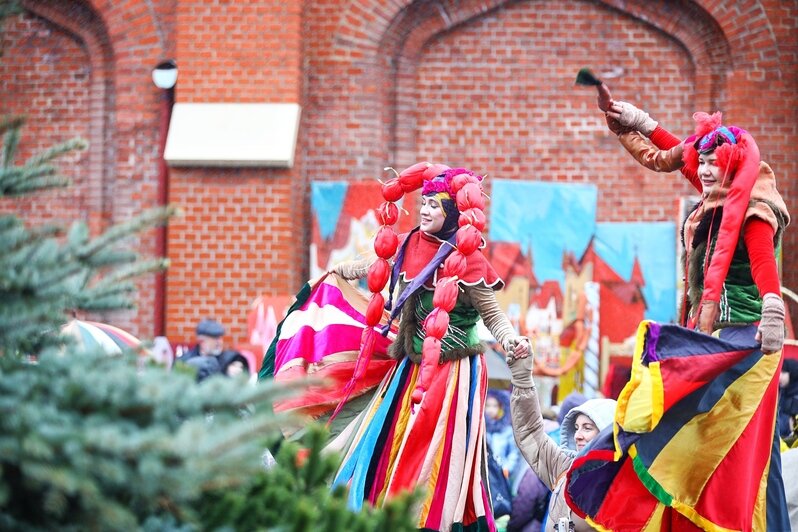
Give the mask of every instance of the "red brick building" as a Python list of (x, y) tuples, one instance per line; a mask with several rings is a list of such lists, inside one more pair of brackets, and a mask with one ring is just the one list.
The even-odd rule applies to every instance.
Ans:
[[(639, 169), (606, 130), (592, 91), (573, 87), (574, 74), (583, 66), (616, 75), (610, 82), (615, 96), (638, 104), (680, 136), (690, 133), (693, 110), (723, 110), (726, 121), (749, 129), (776, 173), (789, 206), (798, 201), (798, 3), (794, 0), (513, 0), (21, 0), (25, 12), (7, 19), (2, 37), (0, 112), (27, 113), (30, 119), (22, 146), (25, 154), (78, 134), (92, 142), (89, 150), (64, 162), (65, 172), (74, 177), (74, 187), (28, 200), (0, 204), (0, 210), (22, 212), (35, 221), (86, 218), (95, 231), (158, 203), (162, 91), (152, 84), (151, 68), (172, 57), (179, 67), (176, 103), (295, 103), (302, 108), (293, 167), (172, 167), (168, 174), (168, 198), (184, 212), (168, 229), (169, 270), (163, 307), (156, 296), (155, 279), (141, 281), (137, 311), (114, 317), (115, 322), (146, 338), (157, 332), (156, 315), (165, 311), (165, 331), (172, 340), (188, 340), (198, 319), (212, 314), (228, 324), (234, 342), (245, 339), (247, 305), (259, 294), (295, 292), (306, 278), (309, 233), (309, 183), (315, 179), (371, 179), (382, 175), (383, 166), (403, 167), (421, 159), (468, 165), (493, 177), (596, 184), (599, 189), (598, 221), (673, 221), (675, 199), (690, 192), (676, 175), (656, 175)], [(784, 283), (798, 288), (798, 229), (787, 231)], [(158, 239), (153, 232), (134, 244), (144, 253), (154, 253)]]

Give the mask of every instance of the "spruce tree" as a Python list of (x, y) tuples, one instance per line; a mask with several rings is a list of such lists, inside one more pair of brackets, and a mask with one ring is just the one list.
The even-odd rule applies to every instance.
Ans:
[[(402, 497), (379, 509), (353, 513), (346, 509), (346, 489), (330, 490), (328, 485), (339, 458), (321, 452), (326, 437), (323, 428), (310, 429), (301, 454), (297, 443), (283, 443), (275, 466), (267, 469), (262, 465), (263, 450), (280, 439), (279, 427), (283, 419), (271, 410), (271, 403), (292, 391), (271, 382), (248, 386), (236, 379), (210, 378), (197, 385), (192, 375), (141, 363), (141, 357), (131, 352), (121, 357), (80, 350), (58, 334), (68, 309), (105, 310), (130, 307), (134, 277), (165, 266), (161, 259), (143, 260), (119, 243), (143, 229), (165, 221), (171, 211), (151, 211), (92, 238), (85, 224), (77, 221), (67, 230), (54, 226), (30, 227), (14, 214), (0, 215), (0, 529), (5, 530), (366, 530), (413, 530), (413, 496)], [(0, 121), (3, 143), (0, 164), (0, 198), (18, 196), (69, 184), (59, 173), (54, 159), (68, 151), (86, 147), (82, 140), (69, 141), (17, 165), (15, 158), (23, 121), (15, 117)]]

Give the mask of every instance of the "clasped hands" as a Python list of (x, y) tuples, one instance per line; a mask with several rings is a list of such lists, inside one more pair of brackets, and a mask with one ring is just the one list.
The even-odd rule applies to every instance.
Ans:
[(530, 343), (528, 338), (521, 336), (516, 336), (505, 341), (502, 346), (507, 354), (507, 362), (512, 374), (511, 382), (515, 387), (524, 388), (533, 388), (532, 372), (534, 359)]

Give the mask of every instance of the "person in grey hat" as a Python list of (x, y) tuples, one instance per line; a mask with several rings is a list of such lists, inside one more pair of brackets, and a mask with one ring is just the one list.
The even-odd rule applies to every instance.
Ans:
[(196, 345), (177, 360), (197, 369), (197, 381), (199, 382), (213, 375), (219, 374), (229, 376), (235, 376), (249, 371), (248, 362), (241, 354), (236, 351), (224, 349), (223, 338), (225, 329), (223, 325), (214, 319), (205, 318), (196, 326)]

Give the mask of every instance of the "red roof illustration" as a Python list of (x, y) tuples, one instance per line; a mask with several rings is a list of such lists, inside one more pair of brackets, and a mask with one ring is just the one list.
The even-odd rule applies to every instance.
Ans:
[(524, 254), (521, 249), (520, 244), (516, 242), (495, 241), (489, 243), (484, 251), (485, 254), (500, 277), (508, 284), (513, 277), (523, 277), (529, 280), (530, 289), (540, 286), (534, 274), (530, 260)]

